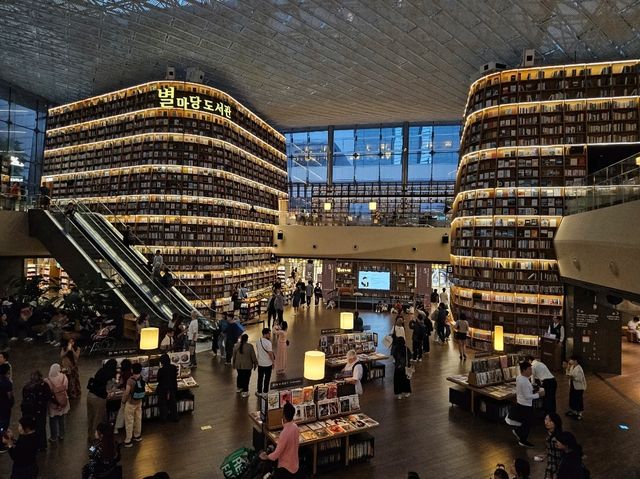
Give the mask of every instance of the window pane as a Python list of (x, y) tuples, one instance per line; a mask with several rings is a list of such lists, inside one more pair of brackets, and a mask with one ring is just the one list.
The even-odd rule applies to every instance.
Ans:
[(323, 183), (327, 181), (327, 153), (328, 131), (316, 131), (312, 132), (302, 132), (290, 133), (286, 135), (287, 142), (286, 146), (287, 150), (289, 180), (293, 182), (300, 182)]
[(442, 180), (455, 181), (458, 159), (457, 151), (452, 153), (434, 153), (433, 158), (433, 180), (437, 180), (442, 181)]

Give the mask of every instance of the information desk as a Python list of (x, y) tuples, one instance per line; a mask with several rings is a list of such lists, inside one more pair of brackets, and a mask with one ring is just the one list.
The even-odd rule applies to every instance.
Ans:
[(475, 387), (468, 384), (468, 375), (456, 375), (445, 378), (449, 381), (460, 386), (461, 386), (470, 391), (471, 395), (471, 401), (470, 408), (472, 413), (475, 414), (475, 401), (476, 395), (480, 395), (488, 397), (497, 401), (508, 401), (512, 402), (516, 397), (516, 389), (515, 382), (511, 382), (495, 385), (483, 387)]
[[(317, 474), (318, 466), (335, 464), (339, 462), (345, 466), (352, 462), (372, 458), (374, 451), (373, 438), (366, 433), (380, 424), (363, 413), (358, 413), (342, 417), (299, 424), (300, 433), (299, 442), (300, 447), (310, 447), (312, 455), (312, 474)], [(258, 412), (248, 413), (255, 428), (264, 433), (266, 441), (276, 445), (281, 431), (269, 431), (264, 428)]]

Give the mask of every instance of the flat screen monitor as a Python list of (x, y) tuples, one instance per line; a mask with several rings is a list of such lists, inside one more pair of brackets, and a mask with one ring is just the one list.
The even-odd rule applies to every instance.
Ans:
[(358, 289), (381, 290), (387, 291), (390, 290), (390, 272), (368, 271), (359, 271), (358, 276)]

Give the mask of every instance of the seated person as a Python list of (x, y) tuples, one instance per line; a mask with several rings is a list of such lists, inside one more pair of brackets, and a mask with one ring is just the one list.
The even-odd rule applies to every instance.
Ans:
[(628, 327), (628, 331), (632, 331), (635, 332), (637, 338), (640, 340), (640, 330), (638, 327), (640, 320), (639, 316), (634, 316), (633, 319), (629, 321), (627, 327)]

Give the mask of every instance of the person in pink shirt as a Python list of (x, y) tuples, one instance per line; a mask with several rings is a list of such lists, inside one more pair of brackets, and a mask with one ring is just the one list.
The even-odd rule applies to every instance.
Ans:
[(273, 476), (274, 479), (284, 479), (297, 477), (297, 473), (299, 469), (299, 458), (298, 454), (299, 444), (299, 431), (298, 427), (293, 421), (295, 413), (295, 409), (288, 401), (283, 408), (283, 429), (278, 439), (276, 450), (267, 455), (264, 451), (260, 453), (260, 459), (265, 460), (278, 461), (278, 466)]

